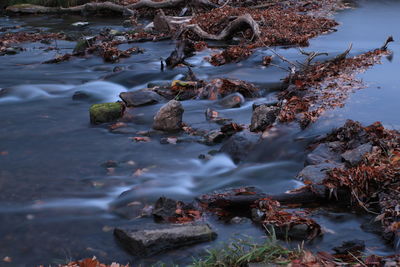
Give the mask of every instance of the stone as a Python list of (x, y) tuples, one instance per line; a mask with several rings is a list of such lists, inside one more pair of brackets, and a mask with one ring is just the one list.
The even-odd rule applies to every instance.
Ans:
[(91, 106), (89, 111), (90, 115), (90, 122), (93, 124), (98, 124), (115, 121), (116, 120), (122, 116), (124, 110), (124, 106), (119, 102), (115, 102), (117, 103), (109, 103), (95, 104)]
[(313, 165), (309, 165), (304, 168), (297, 176), (298, 179), (302, 181), (308, 183), (306, 182), (311, 183), (312, 189), (313, 187), (313, 192), (319, 197), (325, 197), (326, 187), (322, 184), (325, 179), (328, 178), (328, 171), (333, 169), (336, 168), (344, 168), (344, 164), (334, 163), (320, 163), (322, 164)]
[(128, 107), (135, 107), (147, 105), (156, 104), (165, 100), (165, 98), (164, 98), (158, 94), (150, 90), (144, 89), (135, 91), (127, 92), (121, 92), (120, 97)]
[(234, 93), (222, 98), (219, 102), (218, 100), (218, 104), (225, 108), (237, 108), (241, 106), (245, 101), (245, 100), (242, 94), (238, 93)]
[(344, 241), (341, 245), (341, 246), (334, 247), (333, 249), (336, 253), (337, 254), (346, 254), (350, 253), (354, 254), (355, 253), (362, 252), (365, 248), (365, 242), (361, 240), (356, 239), (354, 240), (348, 241)]
[(73, 94), (72, 99), (75, 101), (85, 100), (89, 100), (91, 96), (86, 93), (81, 91), (77, 91)]
[(341, 155), (344, 161), (351, 165), (351, 166), (355, 166), (359, 164), (363, 159), (366, 154), (371, 152), (372, 150), (372, 145), (369, 143), (367, 143), (359, 146), (351, 150), (347, 151)]
[(125, 247), (127, 251), (134, 255), (148, 256), (185, 246), (214, 240), (217, 236), (216, 232), (212, 230), (208, 224), (200, 223), (189, 223), (187, 224), (150, 224), (138, 226), (119, 227), (115, 228), (114, 233), (115, 236), (121, 244)]
[(220, 152), (228, 154), (236, 163), (246, 158), (251, 150), (255, 147), (257, 143), (259, 143), (260, 138), (259, 134), (252, 133), (246, 130), (237, 133), (230, 137), (223, 145), (220, 150)]
[(317, 146), (312, 152), (307, 155), (306, 160), (306, 165), (315, 165), (323, 163), (336, 162), (340, 163), (342, 158), (339, 152), (341, 146), (341, 142), (330, 142), (328, 143), (322, 143)]
[(209, 145), (213, 145), (217, 143), (221, 143), (226, 136), (225, 134), (218, 130), (213, 130), (211, 131), (205, 135), (205, 141), (204, 139), (205, 144)]
[(254, 109), (251, 120), (250, 129), (253, 132), (259, 131), (263, 131), (268, 127), (272, 125), (275, 121), (280, 109), (278, 107), (274, 106), (264, 105), (260, 105)]
[(166, 104), (160, 108), (160, 109), (157, 113), (154, 118), (153, 128), (156, 130), (167, 131), (176, 131), (181, 130), (182, 126), (182, 118), (184, 111), (184, 110), (181, 103), (180, 102), (175, 100), (171, 100)]

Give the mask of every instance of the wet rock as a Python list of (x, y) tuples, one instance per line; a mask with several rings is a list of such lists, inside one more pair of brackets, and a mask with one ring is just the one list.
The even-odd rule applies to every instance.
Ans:
[(315, 184), (319, 184), (319, 183), (323, 182), (324, 179), (327, 178), (327, 172), (332, 169), (337, 168), (344, 168), (344, 164), (334, 163), (320, 163), (322, 164), (312, 165), (307, 166), (298, 174), (297, 178), (301, 180), (302, 181), (309, 181)]
[(118, 166), (118, 163), (117, 162), (112, 160), (109, 160), (101, 164), (102, 167), (109, 168), (114, 168)]
[(325, 196), (326, 188), (322, 183), (327, 177), (328, 179), (328, 171), (329, 171), (335, 168), (344, 168), (344, 164), (334, 163), (320, 163), (322, 164), (313, 165), (309, 165), (304, 168), (298, 175), (297, 178), (302, 181), (307, 183), (311, 183), (311, 185), (315, 194), (319, 197), (323, 197)]
[(341, 162), (341, 156), (339, 152), (342, 145), (342, 143), (340, 142), (331, 142), (327, 143), (323, 143), (318, 145), (312, 152), (307, 155), (306, 160), (306, 165), (315, 165), (323, 163), (336, 162)]
[(210, 241), (214, 240), (217, 236), (216, 232), (212, 230), (208, 224), (194, 224), (189, 224), (172, 225), (168, 224), (149, 224), (136, 227), (133, 226), (129, 227), (119, 227), (114, 230), (114, 235), (125, 248), (129, 252), (135, 255), (152, 255), (173, 249), (189, 245)]
[(98, 124), (115, 121), (116, 120), (122, 116), (124, 110), (124, 106), (121, 103), (117, 102), (115, 103), (109, 103), (95, 104), (91, 106), (89, 111), (90, 115), (90, 122), (93, 124)]
[(86, 50), (86, 49), (93, 45), (96, 39), (97, 38), (92, 36), (90, 37), (85, 37), (79, 40), (75, 46), (74, 50), (73, 51), (74, 54), (84, 54)]
[(260, 135), (249, 132), (244, 130), (235, 134), (228, 139), (223, 145), (220, 150), (220, 152), (228, 154), (236, 163), (246, 158), (250, 150), (256, 146), (260, 139)]
[(131, 20), (124, 20), (122, 26), (126, 28), (128, 28), (133, 26)]
[(226, 136), (225, 135), (225, 134), (218, 130), (213, 130), (211, 131), (205, 135), (205, 138), (204, 143), (208, 145), (213, 145), (217, 143), (221, 143)]
[(336, 253), (337, 254), (347, 254), (351, 253), (353, 254), (357, 254), (357, 252), (362, 252), (365, 248), (365, 243), (364, 241), (355, 239), (355, 240), (343, 242), (341, 246), (335, 247), (333, 249)]
[(351, 166), (355, 166), (359, 164), (363, 159), (364, 156), (372, 151), (372, 145), (369, 143), (367, 143), (359, 146), (352, 150), (347, 151), (341, 155), (344, 161), (351, 165)]
[(249, 222), (251, 221), (247, 218), (245, 217), (241, 217), (235, 216), (237, 217), (234, 217), (230, 220), (229, 221), (230, 224), (244, 224)]
[(240, 213), (244, 211), (249, 214), (251, 207), (255, 201), (268, 196), (258, 188), (250, 186), (249, 187), (231, 188), (220, 190), (207, 194), (200, 196), (196, 200), (210, 208), (218, 208), (236, 213), (238, 212)]
[(119, 97), (123, 100), (128, 107), (134, 107), (146, 105), (155, 104), (161, 102), (165, 100), (165, 98), (164, 98), (158, 94), (150, 90), (144, 89), (135, 91), (127, 92), (122, 92)]
[(251, 121), (250, 130), (254, 132), (258, 131), (262, 131), (273, 124), (275, 121), (280, 109), (278, 107), (274, 106), (264, 105), (260, 105), (253, 110)]
[(182, 118), (184, 111), (184, 110), (181, 103), (180, 102), (175, 100), (172, 100), (168, 102), (168, 103), (161, 107), (161, 108), (157, 113), (154, 118), (153, 128), (157, 130), (168, 131), (176, 131), (181, 130), (182, 126)]
[(242, 94), (238, 93), (234, 93), (225, 97), (219, 101), (218, 100), (218, 104), (225, 108), (237, 108), (241, 106), (245, 101), (245, 100)]
[(72, 99), (76, 101), (84, 100), (88, 100), (90, 99), (90, 95), (84, 92), (80, 91), (77, 91), (73, 94)]

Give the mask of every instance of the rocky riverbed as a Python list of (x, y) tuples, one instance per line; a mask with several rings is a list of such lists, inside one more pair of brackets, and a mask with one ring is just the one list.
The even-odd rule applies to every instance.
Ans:
[[(250, 235), (256, 243), (272, 232), (291, 248), (304, 241), (307, 249), (343, 255), (349, 251), (386, 256), (395, 254), (399, 247), (398, 216), (398, 129), (396, 75), (398, 44), (391, 41), (398, 35), (396, 10), (400, 7), (396, 1), (373, 2), (361, 1), (347, 5), (332, 6), (327, 10), (304, 1), (288, 1), (287, 6), (277, 4), (261, 8), (256, 0), (246, 9), (234, 0), (225, 8), (211, 9), (222, 3), (204, 1), (197, 11), (212, 9), (210, 22), (192, 9), (181, 15), (186, 6), (158, 13), (149, 7), (136, 13), (134, 5), (126, 10), (112, 8), (117, 13), (105, 18), (92, 15), (90, 8), (84, 8), (86, 17), (75, 13), (61, 16), (55, 9), (40, 15), (23, 15), (28, 7), (20, 6), (0, 18), (0, 89), (0, 112), (2, 116), (2, 128), (0, 132), (1, 244), (0, 258), (6, 266), (28, 266), (58, 264), (94, 256), (106, 263), (116, 262), (148, 266), (160, 260), (170, 264), (188, 265), (191, 256), (200, 257), (206, 248), (213, 248), (239, 235)], [(279, 21), (285, 12), (292, 12), (290, 23), (281, 27)], [(295, 34), (291, 25), (300, 21), (305, 24)], [(178, 16), (192, 16), (190, 23), (179, 21)], [(179, 24), (187, 25), (185, 31), (179, 32)], [(324, 7), (336, 1), (324, 1)], [(285, 33), (293, 39), (283, 40)], [(179, 35), (178, 40), (167, 39)]]

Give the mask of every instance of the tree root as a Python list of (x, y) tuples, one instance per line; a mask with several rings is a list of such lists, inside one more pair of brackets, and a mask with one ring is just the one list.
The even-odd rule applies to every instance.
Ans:
[(219, 6), (207, 0), (167, 0), (160, 2), (156, 2), (149, 0), (142, 0), (138, 2), (127, 6), (129, 9), (148, 8), (160, 9), (161, 8), (173, 8), (182, 5), (191, 5), (195, 7), (199, 7), (216, 8)]
[(217, 35), (211, 34), (204, 31), (199, 25), (195, 24), (187, 25), (182, 33), (189, 30), (195, 33), (199, 37), (203, 39), (219, 41), (226, 40), (230, 38), (237, 32), (247, 26), (251, 28), (253, 32), (253, 38), (259, 39), (261, 32), (258, 23), (254, 20), (250, 14), (245, 14), (240, 16), (228, 24), (228, 26), (224, 29)]

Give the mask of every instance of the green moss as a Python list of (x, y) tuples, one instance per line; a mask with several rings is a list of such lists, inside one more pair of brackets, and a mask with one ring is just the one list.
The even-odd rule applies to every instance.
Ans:
[(117, 102), (115, 103), (109, 103), (95, 104), (91, 106), (89, 111), (90, 115), (90, 122), (93, 124), (97, 124), (114, 121), (121, 117), (123, 112), (124, 107), (121, 103)]

